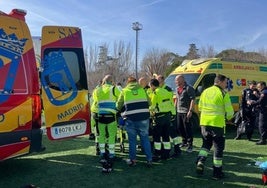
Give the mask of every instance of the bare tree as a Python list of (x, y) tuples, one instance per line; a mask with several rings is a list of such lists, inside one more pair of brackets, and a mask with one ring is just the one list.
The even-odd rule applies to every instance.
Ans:
[(88, 85), (90, 89), (93, 89), (106, 74), (110, 74), (113, 75), (115, 83), (119, 82), (124, 83), (126, 79), (126, 78), (129, 74), (129, 70), (133, 63), (132, 62), (132, 51), (133, 51), (130, 45), (131, 44), (124, 45), (126, 44), (121, 41), (119, 43), (115, 42), (114, 43), (113, 51), (112, 55), (109, 55), (109, 47), (106, 43), (98, 47), (90, 47), (89, 53), (90, 54), (86, 56), (87, 60), (88, 80)]
[(212, 58), (216, 56), (216, 53), (213, 46), (209, 45), (208, 45), (205, 47), (202, 46), (199, 51), (199, 53), (200, 57), (205, 58)]
[(152, 49), (152, 50), (146, 53), (143, 59), (141, 66), (142, 71), (141, 72), (142, 75), (145, 75), (152, 78), (153, 74), (160, 74), (164, 75), (164, 74), (174, 58), (176, 58), (171, 54), (173, 53), (167, 53), (167, 51), (166, 50)]

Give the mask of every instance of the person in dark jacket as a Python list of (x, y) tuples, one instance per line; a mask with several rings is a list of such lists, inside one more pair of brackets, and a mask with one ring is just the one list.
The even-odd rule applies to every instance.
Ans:
[[(256, 88), (257, 84), (256, 81), (251, 81), (248, 88), (244, 89), (242, 92), (242, 98), (240, 108), (241, 106), (241, 115), (242, 121), (241, 123), (239, 126), (245, 125), (245, 133), (247, 137), (248, 140), (251, 140), (252, 136), (254, 131), (257, 114), (256, 105), (246, 103), (250, 100), (255, 101), (257, 101), (259, 96), (258, 91)], [(239, 131), (241, 130), (239, 129), (237, 129), (237, 136), (235, 137), (236, 141), (237, 139), (241, 139), (241, 137), (243, 133)]]
[(253, 105), (258, 105), (259, 111), (259, 126), (260, 140), (257, 142), (255, 143), (258, 145), (266, 145), (267, 133), (267, 91), (266, 82), (262, 81), (261, 81), (257, 83), (257, 88), (260, 92), (260, 96), (258, 100), (257, 101), (251, 100), (248, 101), (248, 104)]

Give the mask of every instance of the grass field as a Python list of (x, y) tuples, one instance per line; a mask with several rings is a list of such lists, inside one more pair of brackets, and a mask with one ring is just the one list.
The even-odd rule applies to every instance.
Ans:
[[(114, 171), (109, 174), (101, 174), (101, 167), (98, 162), (98, 158), (95, 154), (94, 142), (88, 140), (88, 136), (62, 141), (49, 141), (44, 135), (44, 145), (48, 148), (44, 152), (14, 159), (5, 161), (0, 164), (1, 175), (0, 176), (0, 188), (17, 188), (27, 184), (33, 184), (43, 188), (81, 188), (85, 187), (122, 188), (183, 188), (203, 187), (207, 188), (232, 187), (263, 187), (261, 176), (261, 170), (255, 166), (254, 160), (259, 157), (265, 157), (267, 160), (267, 145), (256, 146), (254, 142), (250, 142), (246, 140), (234, 140), (236, 130), (230, 129), (227, 134), (226, 147), (224, 155), (224, 171), (226, 175), (225, 179), (217, 181), (211, 180), (212, 170), (212, 154), (211, 152), (207, 161), (204, 175), (201, 177), (196, 176), (195, 171), (195, 160), (202, 142), (199, 133), (195, 133), (194, 147), (194, 151), (190, 153), (183, 152), (180, 158), (154, 163), (152, 168), (145, 167), (145, 160), (140, 151), (137, 166), (133, 167), (128, 167), (123, 159), (127, 158), (127, 153), (123, 153), (117, 152), (118, 159), (114, 165)], [(255, 133), (253, 138), (257, 141), (258, 133)], [(120, 149), (118, 144), (117, 149)]]

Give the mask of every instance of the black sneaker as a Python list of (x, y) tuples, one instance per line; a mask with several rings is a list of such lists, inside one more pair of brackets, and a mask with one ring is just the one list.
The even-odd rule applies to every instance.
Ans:
[(197, 162), (196, 173), (199, 175), (203, 175), (204, 171), (204, 164), (200, 161)]

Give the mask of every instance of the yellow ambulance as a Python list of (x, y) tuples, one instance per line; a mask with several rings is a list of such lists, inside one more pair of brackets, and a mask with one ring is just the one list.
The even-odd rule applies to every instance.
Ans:
[(242, 92), (243, 89), (248, 87), (249, 82), (253, 80), (258, 81), (267, 81), (267, 64), (251, 63), (240, 62), (225, 60), (218, 58), (198, 58), (200, 59), (188, 60), (184, 60), (181, 65), (176, 68), (165, 80), (166, 84), (170, 87), (175, 91), (176, 86), (175, 83), (175, 77), (179, 74), (183, 75), (187, 83), (195, 88), (196, 95), (196, 99), (195, 112), (198, 113), (198, 107), (199, 97), (203, 90), (213, 85), (216, 74), (222, 74), (228, 77), (227, 91), (230, 95), (233, 106), (235, 111), (238, 111)]

